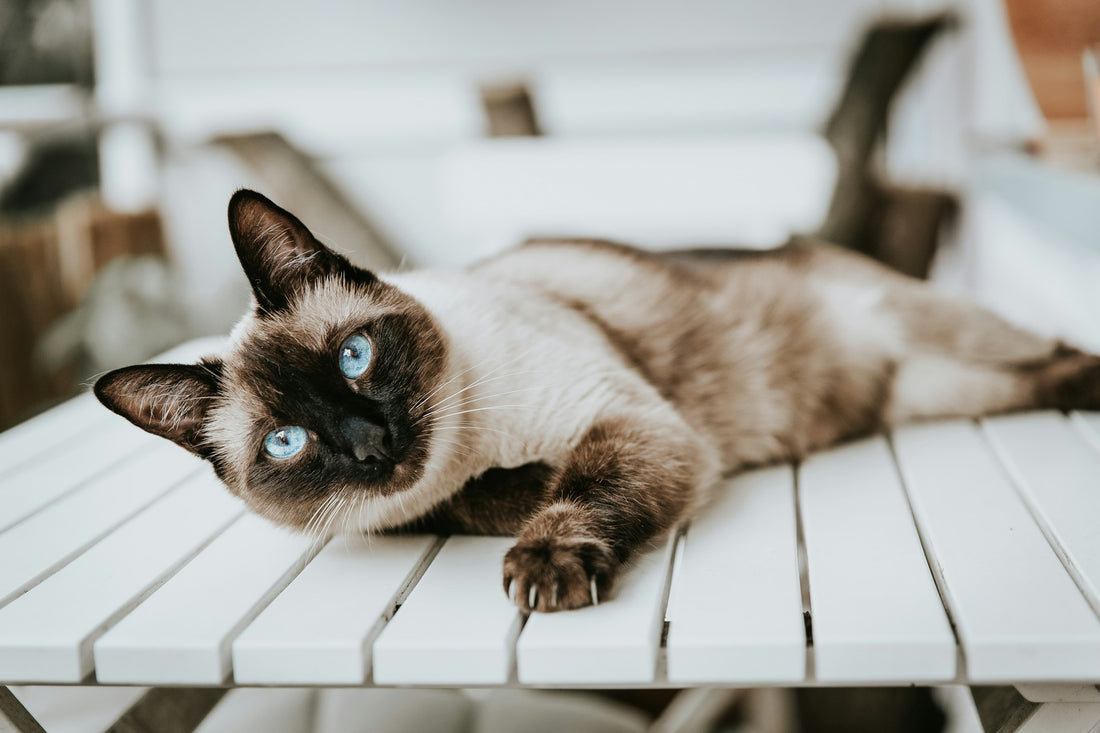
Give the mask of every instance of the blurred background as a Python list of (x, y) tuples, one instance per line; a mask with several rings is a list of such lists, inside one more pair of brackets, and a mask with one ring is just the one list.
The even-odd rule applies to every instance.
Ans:
[(247, 303), (247, 290), (227, 237), (224, 208), (233, 189), (254, 186), (297, 214), (327, 243), (369, 267), (462, 265), (533, 235), (599, 236), (662, 247), (707, 245), (774, 246), (794, 232), (814, 233), (869, 253), (906, 271), (962, 289), (1028, 326), (1100, 349), (1100, 194), (1095, 43), (1100, 43), (1100, 6), (1092, 0), (742, 0), (505, 2), (361, 1), (0, 0), (0, 429), (79, 389), (96, 372), (140, 360), (191, 336), (226, 332)]
[(245, 309), (249, 293), (229, 242), (224, 207), (235, 188), (254, 187), (297, 214), (325, 242), (366, 267), (458, 266), (535, 235), (599, 236), (655, 247), (776, 246), (794, 233), (819, 235), (976, 298), (1017, 322), (1100, 351), (1100, 3), (1090, 0), (561, 0), (551, 3), (481, 0), (346, 1), (0, 0), (0, 430), (78, 391), (103, 370), (139, 361), (192, 336), (225, 333)]

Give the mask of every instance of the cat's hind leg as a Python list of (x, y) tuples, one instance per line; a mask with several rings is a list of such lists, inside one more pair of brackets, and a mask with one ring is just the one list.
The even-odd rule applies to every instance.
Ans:
[(944, 296), (924, 286), (893, 294), (892, 303), (905, 331), (906, 351), (898, 361), (885, 418), (888, 423), (928, 417), (972, 416), (1023, 409), (1100, 409), (1100, 356), (1089, 354), (1052, 339), (1018, 328), (980, 306), (949, 296)]

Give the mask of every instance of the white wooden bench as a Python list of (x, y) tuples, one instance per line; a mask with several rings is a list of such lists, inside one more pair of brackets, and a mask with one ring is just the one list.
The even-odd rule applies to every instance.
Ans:
[[(525, 617), (508, 602), (500, 586), (500, 564), (510, 538), (414, 536), (334, 539), (323, 545), (284, 531), (246, 512), (198, 458), (136, 429), (83, 395), (0, 436), (0, 684), (123, 684), (196, 687), (341, 685), (623, 687), (711, 687), (948, 684), (983, 686), (975, 696), (989, 729), (1090, 731), (1100, 715), (1100, 414), (1039, 412), (982, 420), (920, 424), (815, 455), (798, 467), (781, 466), (744, 474), (725, 483), (714, 507), (635, 564), (606, 603), (574, 612)], [(0, 695), (0, 730), (31, 730), (10, 695)], [(186, 359), (210, 344), (198, 343), (172, 356)], [(1008, 699), (1012, 710), (990, 711)]]

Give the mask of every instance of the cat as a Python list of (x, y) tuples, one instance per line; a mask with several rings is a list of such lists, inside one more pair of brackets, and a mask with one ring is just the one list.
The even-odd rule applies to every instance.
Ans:
[(993, 314), (846, 250), (800, 238), (772, 251), (712, 250), (655, 254), (604, 241), (534, 241), (460, 271), (367, 272), (321, 244), (299, 220), (256, 192), (241, 190), (228, 205), (231, 237), (255, 298), (255, 307), (236, 326), (222, 355), (190, 365), (136, 365), (114, 371), (97, 380), (94, 392), (105, 405), (147, 431), (174, 441), (212, 463), (217, 476), (253, 510), (273, 521), (323, 536), (336, 527), (363, 532), (390, 529), (518, 535), (503, 564), (503, 588), (521, 609), (547, 611), (578, 608), (606, 598), (620, 569), (633, 555), (705, 504), (709, 490), (723, 475), (761, 464), (798, 459), (811, 451), (913, 419), (984, 414), (1026, 408), (1100, 408), (1100, 357), (1018, 329)]

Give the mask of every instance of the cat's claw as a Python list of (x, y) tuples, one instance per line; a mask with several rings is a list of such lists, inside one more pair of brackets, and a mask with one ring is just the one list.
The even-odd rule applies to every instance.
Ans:
[(551, 612), (578, 608), (599, 603), (601, 590), (606, 594), (612, 583), (619, 564), (618, 559), (606, 543), (596, 538), (569, 536), (558, 538), (521, 539), (505, 556), (503, 569), (504, 585), (511, 601), (523, 611)]

